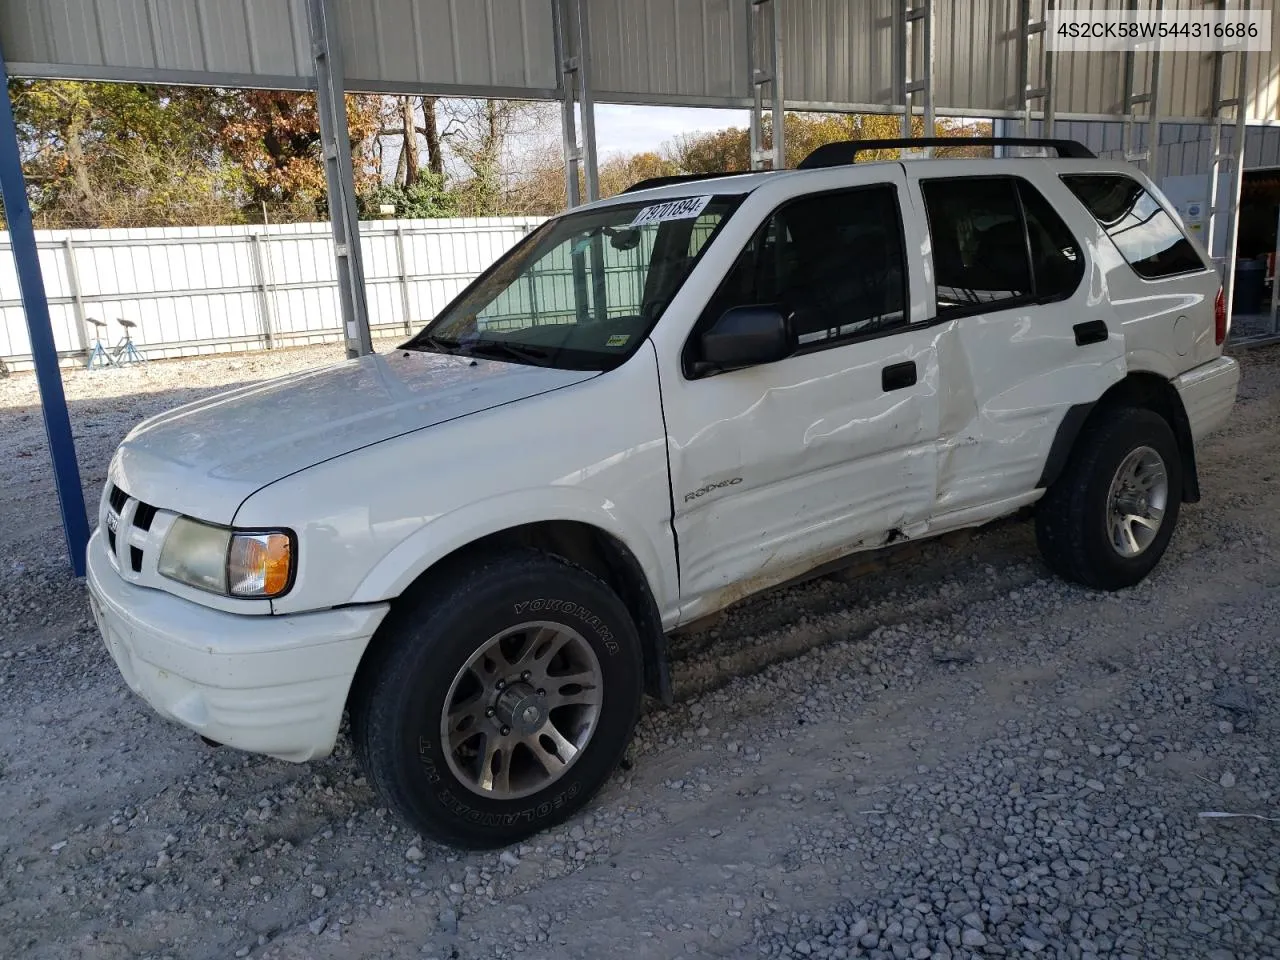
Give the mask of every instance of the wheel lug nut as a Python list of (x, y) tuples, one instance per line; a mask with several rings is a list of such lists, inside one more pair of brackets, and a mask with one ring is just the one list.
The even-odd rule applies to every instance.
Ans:
[(495, 709), (491, 707), (487, 708), (485, 714), (487, 718), (492, 718), (495, 714)]
[(522, 673), (521, 678), (522, 680), (527, 681), (531, 678), (531, 672), (527, 670)]
[(512, 729), (508, 726), (505, 725), (501, 727), (500, 732), (502, 736), (506, 736), (510, 734), (511, 730)]
[(500, 679), (495, 683), (495, 688), (500, 691), (504, 689), (506, 685), (505, 681)]
[(537, 691), (537, 695), (541, 696), (545, 696), (545, 689), (539, 688)]

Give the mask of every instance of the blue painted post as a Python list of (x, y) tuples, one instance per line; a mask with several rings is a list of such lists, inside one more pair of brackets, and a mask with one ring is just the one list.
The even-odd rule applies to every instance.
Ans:
[(84, 576), (89, 528), (69, 415), (65, 399), (31, 214), (26, 195), (15, 122), (8, 94), (8, 76), (4, 58), (0, 52), (0, 83), (6, 94), (0, 101), (0, 198), (3, 202), (35, 366), (68, 552), (75, 576)]

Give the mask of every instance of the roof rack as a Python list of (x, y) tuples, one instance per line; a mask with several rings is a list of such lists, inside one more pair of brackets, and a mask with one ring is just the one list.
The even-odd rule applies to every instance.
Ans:
[(672, 175), (655, 177), (642, 180), (626, 188), (622, 193), (628, 193), (682, 183), (740, 175), (751, 173), (753, 171), (725, 171), (725, 172)]
[(797, 169), (811, 169), (846, 165), (854, 162), (858, 153), (871, 150), (888, 149), (904, 149), (951, 146), (1033, 146), (1054, 148), (1062, 158), (1091, 159), (1096, 157), (1087, 147), (1077, 141), (1061, 139), (997, 137), (933, 137), (929, 138), (908, 138), (873, 140), (854, 140), (834, 142), (819, 147), (812, 152), (799, 164)]

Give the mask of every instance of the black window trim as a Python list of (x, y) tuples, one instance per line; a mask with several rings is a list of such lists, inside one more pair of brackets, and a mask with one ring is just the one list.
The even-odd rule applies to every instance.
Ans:
[[(936, 270), (933, 271), (933, 316), (930, 321), (939, 323), (973, 316), (999, 313), (1007, 310), (1036, 305), (1045, 305), (1066, 301), (1077, 294), (1088, 271), (1087, 258), (1074, 286), (1067, 293), (1053, 296), (1039, 297), (1036, 291), (1037, 282), (1024, 203), (1019, 184), (1024, 184), (1038, 193), (1052, 209), (1054, 204), (1026, 177), (1007, 173), (918, 177), (917, 181), (930, 241), (930, 266), (934, 267), (933, 229), (923, 188), (925, 183), (985, 180), (1013, 180), (1013, 191), (1024, 238), (1031, 290), (1028, 294), (987, 304), (980, 303), (947, 308), (944, 314), (937, 303), (937, 285)], [(1082, 258), (1086, 258), (1086, 249), (1064, 218), (1059, 215)]]
[[(1144, 283), (1159, 284), (1169, 280), (1190, 277), (1217, 271), (1213, 264), (1206, 264), (1177, 217), (1168, 210), (1158, 197), (1149, 190), (1141, 181), (1129, 174), (1119, 171), (1081, 171), (1057, 174), (1071, 197), (1093, 221), (1112, 244), (1120, 258), (1129, 269), (1131, 274)], [(1122, 177), (1134, 183), (1151, 198), (1159, 210), (1167, 215), (1184, 240), (1188, 242), (1202, 266), (1198, 269), (1192, 269), (1163, 275), (1156, 277), (1146, 277), (1137, 271), (1125, 255), (1100, 219), (1091, 211), (1085, 203), (1070, 187), (1066, 181), (1066, 177), (1105, 177)]]
[[(891, 179), (840, 187), (789, 197), (772, 208), (733, 257), (730, 270), (776, 215), (788, 206), (820, 197), (836, 196), (889, 187), (897, 213), (897, 226), (903, 269), (903, 321), (887, 328), (816, 341), (801, 345), (783, 360), (900, 334), (933, 325), (933, 317), (919, 322), (911, 322), (912, 303), (911, 292), (911, 260), (907, 253), (902, 198), (898, 183)], [(680, 353), (682, 375), (686, 381), (702, 379), (733, 371), (717, 371), (695, 372), (697, 340), (701, 333), (712, 321), (707, 313), (707, 307), (718, 296), (726, 274), (701, 310), (686, 339)]]

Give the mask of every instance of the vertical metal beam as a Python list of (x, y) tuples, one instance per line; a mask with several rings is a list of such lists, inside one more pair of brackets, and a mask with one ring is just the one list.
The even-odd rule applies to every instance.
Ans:
[[(1236, 109), (1234, 133), (1232, 181), (1229, 188), (1227, 218), (1227, 239), (1226, 258), (1227, 274), (1224, 292), (1228, 332), (1233, 318), (1233, 301), (1235, 282), (1235, 263), (1238, 251), (1239, 206), (1241, 197), (1246, 144), (1248, 101), (1246, 92), (1248, 80), (1248, 52), (1243, 48), (1237, 52), (1238, 64), (1235, 93)], [(1243, 8), (1247, 10), (1250, 6), (1249, 0), (1244, 0)]]
[(403, 224), (397, 224), (395, 229), (396, 249), (396, 262), (398, 282), (402, 306), (404, 333), (409, 334), (414, 331), (411, 323), (412, 303), (410, 295), (407, 268), (407, 259)]
[(1053, 137), (1056, 117), (1054, 76), (1055, 54), (1050, 48), (1043, 31), (1048, 29), (1047, 23), (1051, 0), (1045, 0), (1041, 23), (1043, 27), (1041, 34), (1042, 60), (1042, 136)]
[[(1122, 105), (1124, 119), (1122, 145), (1122, 154), (1127, 161), (1139, 163), (1153, 180), (1158, 177), (1159, 155), (1159, 117), (1158, 110), (1160, 55), (1158, 43), (1153, 43), (1145, 61), (1145, 80), (1142, 91), (1138, 91), (1138, 50), (1126, 50), (1124, 54), (1124, 79)], [(1146, 149), (1137, 150), (1135, 140), (1140, 118), (1137, 111), (1137, 106), (1145, 106), (1145, 113), (1141, 118), (1146, 134)], [(1151, 11), (1159, 15), (1163, 8), (1163, 0), (1153, 0)], [(1128, 0), (1128, 10), (1135, 13), (1139, 8), (1139, 0)]]
[(576, 75), (582, 126), (582, 153), (588, 201), (594, 201), (600, 198), (599, 192), (595, 124), (594, 99), (592, 90), (590, 44), (588, 13), (589, 0), (577, 0), (577, 46), (578, 68)]
[[(1225, 261), (1223, 283), (1227, 313), (1230, 320), (1234, 290), (1234, 262), (1236, 254), (1237, 217), (1242, 181), (1248, 104), (1246, 94), (1248, 58), (1247, 49), (1235, 50), (1237, 73), (1234, 96), (1228, 99), (1223, 96), (1227, 52), (1221, 50), (1215, 51), (1210, 106), (1211, 160), (1209, 190), (1206, 206), (1207, 221), (1205, 242), (1211, 257), (1221, 229), (1226, 231)], [(1218, 202), (1223, 162), (1226, 158), (1222, 151), (1222, 136), (1225, 119), (1223, 111), (1228, 108), (1235, 108), (1234, 140), (1232, 153), (1233, 169), (1232, 182), (1228, 192), (1225, 223), (1222, 209)], [(1244, 0), (1242, 8), (1247, 11), (1251, 5), (1250, 0)]]
[(76, 321), (76, 341), (85, 354), (87, 360), (90, 349), (88, 342), (86, 326), (87, 316), (83, 299), (83, 292), (78, 270), (78, 264), (73, 240), (69, 236), (63, 239), (64, 256), (70, 294), (73, 300), (73, 310)]
[(0, 99), (0, 193), (6, 217), (41, 400), (42, 413), (51, 456), (68, 556), (75, 576), (84, 576), (89, 527), (74, 442), (59, 366), (30, 207), (27, 199), (16, 126), (7, 92), (8, 76), (4, 57), (0, 51), (0, 86), (6, 90), (6, 96)]
[[(785, 168), (785, 129), (783, 93), (781, 76), (782, 38), (780, 0), (746, 0), (747, 14), (747, 60), (749, 85), (752, 92), (749, 140), (751, 170), (765, 169), (766, 161), (775, 169)], [(766, 151), (764, 141), (765, 86), (769, 87), (769, 108), (771, 115), (772, 147)]]
[(1275, 240), (1272, 268), (1272, 289), (1268, 335), (1273, 337), (1280, 333), (1278, 326), (1278, 319), (1280, 319), (1280, 212), (1278, 212)]
[(263, 339), (265, 348), (269, 350), (273, 348), (273, 325), (271, 298), (269, 293), (268, 276), (265, 262), (266, 258), (262, 249), (265, 237), (251, 232), (248, 237), (250, 245), (251, 259), (251, 270), (255, 284)]
[[(552, 5), (554, 41), (557, 61), (561, 108), (562, 146), (565, 167), (566, 197), (569, 208), (576, 207), (582, 202), (580, 176), (585, 183), (588, 200), (599, 199), (594, 106), (589, 67), (589, 27), (585, 0), (557, 0)], [(577, 123), (580, 108), (583, 142), (579, 145)]]
[(778, 171), (786, 168), (785, 137), (785, 113), (783, 79), (783, 39), (781, 5), (784, 0), (770, 0), (772, 17), (773, 77), (771, 86), (772, 100), (772, 168)]
[(1019, 28), (1016, 66), (1017, 92), (1017, 108), (1021, 117), (1022, 136), (1027, 136), (1031, 134), (1030, 124), (1031, 120), (1030, 105), (1027, 93), (1030, 87), (1030, 37), (1029, 28), (1031, 12), (1030, 6), (1031, 0), (1018, 0), (1018, 16)]
[(897, 0), (893, 10), (894, 76), (893, 94), (898, 105), (901, 109), (899, 137), (906, 138), (912, 135), (910, 95), (908, 91), (911, 53), (910, 34), (907, 16), (910, 0)]
[(899, 0), (896, 16), (896, 36), (898, 47), (896, 61), (898, 89), (903, 112), (901, 120), (901, 137), (913, 136), (913, 117), (918, 111), (924, 119), (924, 137), (936, 136), (933, 80), (934, 76), (933, 9), (931, 0)]
[[(1051, 137), (1055, 118), (1054, 94), (1054, 57), (1045, 38), (1045, 33), (1048, 27), (1049, 0), (1040, 0), (1040, 19), (1032, 20), (1032, 0), (1019, 0), (1018, 12), (1019, 20), (1018, 48), (1017, 53), (1018, 107), (1024, 137), (1032, 134), (1031, 125), (1033, 118), (1033, 101), (1041, 101), (1041, 136)], [(1040, 85), (1036, 88), (1031, 86), (1032, 60), (1031, 39), (1039, 36)]]
[(339, 301), (343, 320), (347, 354), (349, 358), (373, 353), (370, 332), (346, 110), (340, 36), (333, 0), (308, 0), (308, 20), (317, 94), (317, 104), (337, 271)]

